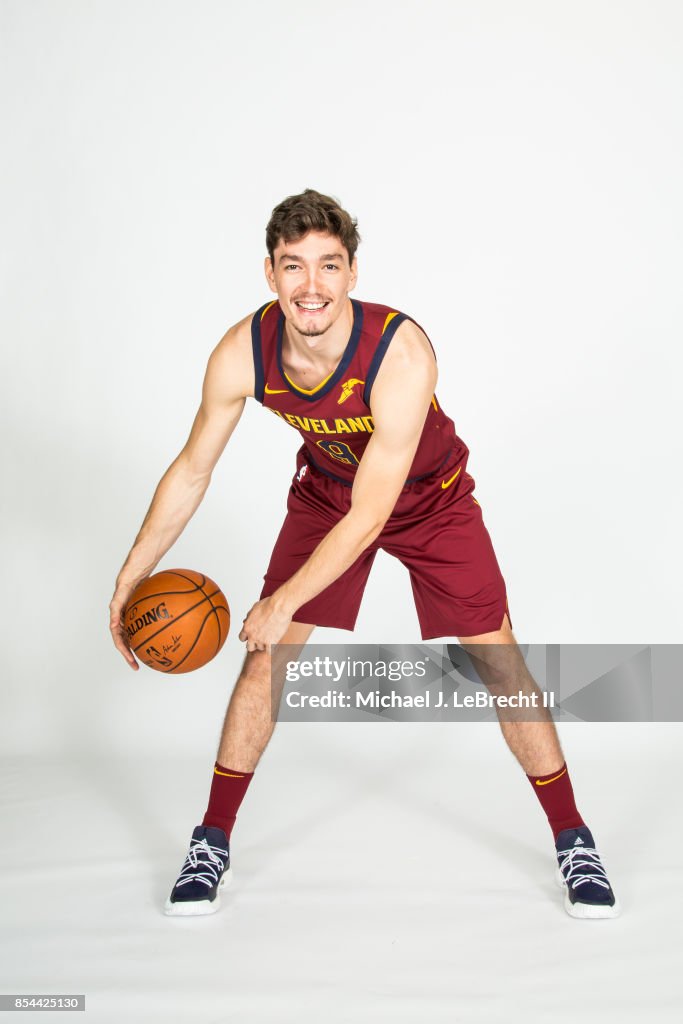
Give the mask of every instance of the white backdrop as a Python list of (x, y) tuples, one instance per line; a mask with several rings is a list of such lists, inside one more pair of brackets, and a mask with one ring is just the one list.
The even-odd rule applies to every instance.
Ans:
[[(510, 1005), (528, 1022), (679, 1021), (682, 997), (676, 902), (682, 826), (662, 779), (680, 778), (681, 724), (574, 724), (561, 732), (580, 810), (590, 824), (625, 913), (617, 922), (587, 923), (567, 919), (552, 879), (553, 848), (546, 820), (495, 725), (281, 724), (261, 763), (234, 830), (235, 890), (219, 916), (172, 922), (161, 911), (204, 808), (223, 714), (243, 653), (235, 628), (219, 657), (202, 671), (178, 679), (129, 670), (109, 641), (107, 607), (116, 577), (162, 473), (185, 441), (197, 405), (207, 356), (228, 327), (270, 297), (262, 272), (265, 227), (273, 205), (308, 186), (333, 194), (360, 220), (358, 298), (395, 305), (422, 323), (438, 351), (440, 400), (471, 450), (469, 466), (507, 585), (515, 633), (521, 642), (680, 643), (680, 441), (683, 7), (677, 0), (347, 0), (345, 4), (123, 0), (0, 0), (2, 556), (1, 901), (0, 988), (3, 992), (84, 993), (91, 1021), (225, 1024), (510, 1021)], [(222, 583), (238, 624), (258, 595), (294, 468), (295, 434), (251, 402), (196, 516), (162, 565), (198, 568)], [(313, 639), (375, 642), (420, 640), (407, 574), (398, 563), (377, 558), (355, 635), (321, 629)]]
[[(213, 752), (226, 699), (243, 653), (234, 629), (219, 659), (200, 672), (177, 680), (129, 671), (108, 640), (107, 611), (115, 576), (145, 513), (158, 478), (183, 444), (197, 405), (207, 356), (228, 326), (269, 298), (262, 270), (265, 225), (276, 202), (309, 186), (334, 195), (360, 222), (358, 298), (392, 304), (418, 319), (433, 340), (441, 369), (437, 395), (472, 451), (469, 466), (507, 585), (515, 633), (521, 642), (680, 642), (680, 433), (678, 409), (681, 324), (681, 53), (683, 10), (678, 2), (413, 2), (253, 4), (2, 0), (1, 10), (2, 172), (2, 354), (4, 707), (0, 737), (7, 752), (97, 750)], [(255, 599), (281, 521), (298, 438), (250, 402), (199, 512), (161, 565), (199, 568), (221, 582), (238, 624)], [(378, 557), (354, 636), (321, 629), (314, 638), (367, 642), (420, 639), (407, 574), (400, 564)]]

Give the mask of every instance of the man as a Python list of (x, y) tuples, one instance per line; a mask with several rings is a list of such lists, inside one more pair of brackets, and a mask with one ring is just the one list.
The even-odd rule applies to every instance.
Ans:
[[(133, 590), (171, 547), (201, 502), (215, 466), (238, 421), (248, 397), (254, 397), (303, 436), (284, 523), (273, 550), (260, 600), (249, 611), (240, 633), (248, 652), (228, 707), (204, 820), (194, 831), (186, 861), (164, 909), (171, 916), (215, 912), (220, 888), (229, 877), (229, 841), (238, 808), (274, 728), (271, 713), (271, 644), (304, 645), (316, 625), (353, 629), (369, 569), (380, 546), (408, 566), (423, 639), (455, 635), (468, 651), (478, 650), (479, 672), (491, 692), (538, 691), (525, 666), (512, 633), (505, 586), (466, 467), (469, 452), (436, 398), (437, 365), (430, 340), (411, 318), (390, 307), (348, 298), (357, 281), (357, 223), (331, 198), (309, 189), (277, 205), (267, 226), (265, 274), (275, 298), (228, 330), (209, 359), (200, 407), (186, 445), (161, 480), (139, 534), (120, 573), (110, 608), (113, 642), (133, 668), (138, 668), (122, 627), (122, 613)], [(577, 918), (615, 917), (619, 910), (590, 832), (578, 812), (556, 730), (548, 711), (527, 722), (498, 712), (503, 735), (534, 788), (553, 830), (566, 910)]]

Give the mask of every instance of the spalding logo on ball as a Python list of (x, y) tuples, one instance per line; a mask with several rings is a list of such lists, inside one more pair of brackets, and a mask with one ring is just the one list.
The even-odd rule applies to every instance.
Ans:
[(174, 569), (159, 572), (145, 579), (134, 591), (124, 613), (124, 625), (131, 649), (141, 662), (158, 671), (180, 674), (202, 667), (216, 656), (227, 638), (230, 624), (230, 612), (226, 598), (216, 583), (202, 573), (183, 569)]

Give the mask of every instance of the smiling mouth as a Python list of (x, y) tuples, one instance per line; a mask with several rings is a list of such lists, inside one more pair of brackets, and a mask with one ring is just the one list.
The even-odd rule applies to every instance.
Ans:
[(295, 301), (295, 305), (306, 315), (314, 315), (323, 311), (330, 303), (326, 301), (320, 302), (309, 302)]

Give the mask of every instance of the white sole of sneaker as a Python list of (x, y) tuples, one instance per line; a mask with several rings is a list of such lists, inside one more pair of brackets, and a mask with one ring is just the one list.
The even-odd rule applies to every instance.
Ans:
[(172, 903), (168, 897), (164, 906), (164, 913), (168, 916), (201, 916), (216, 913), (220, 908), (220, 890), (232, 884), (232, 869), (228, 868), (222, 878), (213, 901), (206, 900), (194, 901), (181, 901)]
[(610, 919), (618, 917), (621, 911), (618, 899), (613, 906), (602, 905), (596, 905), (581, 903), (572, 904), (570, 899), (567, 885), (562, 872), (557, 868), (555, 878), (558, 885), (564, 889), (564, 906), (567, 913), (571, 916), (577, 919)]

